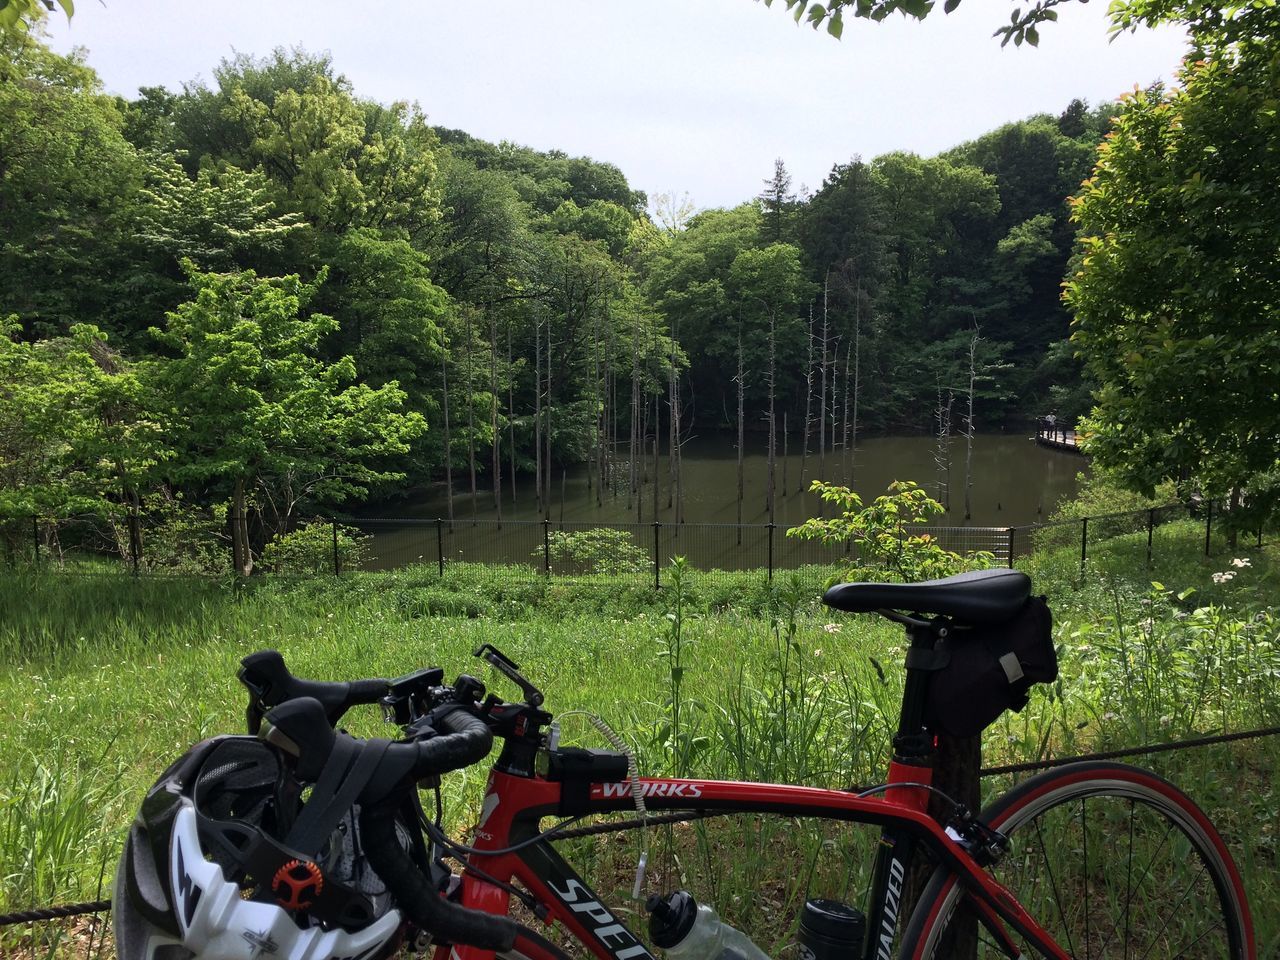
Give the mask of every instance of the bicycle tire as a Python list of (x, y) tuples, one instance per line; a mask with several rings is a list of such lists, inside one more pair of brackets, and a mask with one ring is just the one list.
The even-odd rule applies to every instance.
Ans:
[[(1011, 849), (991, 871), (1069, 955), (1094, 960), (1189, 957), (1222, 960), (1254, 960), (1256, 953), (1249, 908), (1239, 873), (1222, 839), (1205, 814), (1181, 791), (1154, 773), (1119, 763), (1083, 762), (1048, 771), (1014, 787), (985, 808), (981, 819), (1010, 838)], [(968, 952), (957, 947), (956, 937), (977, 939), (977, 958), (1007, 956), (989, 932), (979, 926), (962, 886), (949, 868), (939, 867), (932, 875), (903, 932), (899, 956), (913, 960), (940, 960)], [(1043, 955), (1010, 930), (1024, 956)]]

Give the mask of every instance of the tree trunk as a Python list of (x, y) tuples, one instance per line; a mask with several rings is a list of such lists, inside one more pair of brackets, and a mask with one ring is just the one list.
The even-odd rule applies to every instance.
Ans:
[(541, 319), (536, 319), (535, 324), (535, 416), (534, 420), (535, 432), (535, 506), (538, 515), (543, 512), (542, 481), (543, 472), (542, 455), (542, 356)]
[(769, 410), (768, 417), (768, 448), (767, 511), (770, 525), (775, 522), (775, 481), (776, 459), (776, 422), (775, 399), (776, 347), (776, 324), (775, 315), (771, 312), (769, 331), (769, 356), (768, 389)]
[(805, 410), (803, 432), (802, 455), (799, 490), (803, 492), (807, 485), (807, 462), (811, 424), (812, 377), (813, 367), (814, 323), (811, 304), (808, 329), (806, 369), (806, 387)]
[(954, 396), (949, 390), (944, 404), (942, 387), (939, 383), (937, 404), (935, 415), (937, 425), (935, 455), (935, 462), (938, 478), (937, 485), (938, 501), (949, 512), (949, 471), (950, 467), (949, 450), (949, 442), (951, 426), (951, 412)]
[(654, 521), (658, 521), (659, 509), (660, 480), (659, 463), (659, 451), (661, 426), (660, 409), (660, 392), (655, 392), (653, 400), (653, 498), (652, 504)]
[(551, 492), (550, 485), (552, 481), (553, 394), (551, 325), (548, 321), (546, 352), (546, 398), (545, 411), (547, 421), (545, 431), (545, 461), (546, 476), (544, 501), (546, 509), (545, 517), (549, 520), (551, 512), (551, 504), (550, 500)]
[(466, 387), (468, 430), (468, 457), (470, 484), (471, 510), (473, 522), (477, 514), (477, 492), (475, 450), (474, 407), (474, 385), (472, 362), (472, 329), (470, 312), (468, 309), (467, 314), (466, 339)]
[(247, 510), (244, 479), (239, 477), (235, 481), (233, 496), (231, 525), (232, 529), (233, 563), (236, 574), (241, 577), (249, 577), (253, 569), (253, 560), (248, 535)]
[(828, 312), (828, 280), (824, 277), (823, 294), (821, 356), (820, 414), (819, 419), (819, 480), (828, 481), (826, 470), (826, 431), (827, 409), (827, 372), (829, 339)]
[(744, 365), (741, 322), (739, 322), (737, 353), (737, 396), (738, 400), (737, 421), (737, 541), (740, 546), (742, 534), (741, 527), (743, 520), (742, 512), (744, 493), (743, 453), (744, 449)]
[(788, 440), (788, 411), (784, 410), (783, 418), (782, 439), (782, 476), (781, 487), (784, 499), (787, 497), (788, 485), (788, 461), (789, 457)]
[(507, 329), (508, 408), (509, 428), (510, 476), (511, 501), (514, 507), (517, 500), (516, 484), (517, 476), (517, 466), (516, 443), (514, 431), (515, 425), (514, 400), (514, 368), (513, 363), (511, 323), (508, 319)]
[(850, 422), (849, 418), (850, 406), (850, 375), (852, 344), (848, 344), (846, 348), (846, 359), (844, 377), (844, 387), (842, 423), (842, 471), (847, 485), (851, 484), (852, 462), (852, 451), (850, 447)]
[(966, 421), (966, 457), (965, 461), (964, 496), (965, 520), (971, 519), (971, 476), (972, 450), (974, 434), (974, 404), (977, 372), (976, 353), (980, 337), (975, 326), (975, 332), (970, 342), (969, 355), (968, 407)]
[(490, 391), (491, 395), (490, 420), (492, 441), (491, 452), (491, 460), (493, 499), (497, 522), (501, 525), (502, 517), (501, 486), (502, 465), (501, 460), (501, 433), (498, 420), (499, 405), (498, 396), (497, 355), (497, 334), (496, 317), (490, 305), (486, 305), (486, 311), (489, 315), (490, 355)]
[(443, 392), (443, 438), (445, 467), (447, 515), (451, 531), (454, 519), (451, 448), (449, 410), (449, 391), (448, 387), (446, 351), (442, 351), (441, 365)]
[(861, 289), (859, 281), (855, 304), (855, 319), (853, 373), (854, 378), (851, 445), (851, 473), (856, 467), (858, 420), (858, 412), (860, 393), (860, 342), (861, 338), (860, 323)]

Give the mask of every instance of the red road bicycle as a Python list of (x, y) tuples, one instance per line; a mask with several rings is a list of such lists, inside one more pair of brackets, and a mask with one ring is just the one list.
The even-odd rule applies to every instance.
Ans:
[[(464, 676), (447, 686), (438, 667), (388, 682), (324, 683), (293, 678), (274, 652), (246, 657), (240, 677), (251, 690), (250, 726), (268, 741), (305, 754), (319, 725), (329, 729), (350, 705), (379, 701), (412, 741), (429, 735), (430, 757), (396, 773), (397, 788), (363, 807), (361, 824), (370, 861), (412, 923), (419, 947), (431, 941), (441, 960), (488, 960), (495, 956), (561, 960), (566, 950), (508, 917), (514, 899), (542, 922), (559, 924), (573, 953), (608, 960), (649, 960), (651, 949), (555, 848), (582, 818), (626, 814), (640, 795), (651, 822), (734, 813), (852, 822), (880, 828), (880, 838), (864, 903), (866, 936), (854, 954), (866, 960), (978, 957), (1254, 959), (1256, 952), (1249, 909), (1238, 871), (1213, 824), (1184, 793), (1154, 773), (1114, 762), (1080, 762), (1030, 777), (974, 815), (955, 802), (942, 824), (927, 815), (936, 738), (925, 725), (929, 653), (967, 624), (999, 622), (1021, 607), (1031, 584), (1021, 572), (998, 570), (918, 584), (845, 584), (824, 599), (846, 611), (880, 613), (905, 625), (910, 642), (905, 689), (887, 782), (869, 789), (844, 791), (772, 784), (637, 777), (626, 753), (560, 746), (540, 691), (490, 644), (476, 652), (520, 687), (524, 698), (509, 703), (486, 693), (480, 681)], [(420, 814), (414, 784), (483, 760), (495, 737), (500, 743), (471, 847), (448, 840), (436, 822)], [(914, 862), (923, 855), (934, 867), (909, 916), (903, 916), (904, 891)], [(432, 844), (406, 844), (402, 836), (408, 803)], [(446, 850), (463, 861), (460, 882), (439, 865)], [(639, 823), (604, 820), (591, 830), (626, 829)]]

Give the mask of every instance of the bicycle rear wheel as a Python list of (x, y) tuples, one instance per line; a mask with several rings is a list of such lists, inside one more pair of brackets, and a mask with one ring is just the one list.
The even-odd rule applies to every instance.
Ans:
[[(1012, 849), (990, 870), (1071, 957), (1091, 960), (1197, 958), (1252, 960), (1256, 956), (1249, 910), (1239, 875), (1221, 837), (1201, 810), (1182, 792), (1155, 774), (1122, 764), (1085, 761), (1046, 772), (1017, 786), (984, 809), (983, 820), (1009, 837)], [(900, 956), (914, 960), (1007, 956), (994, 937), (977, 923), (971, 902), (951, 871), (941, 866), (932, 876), (903, 933)], [(1024, 956), (1042, 955), (1010, 931)]]

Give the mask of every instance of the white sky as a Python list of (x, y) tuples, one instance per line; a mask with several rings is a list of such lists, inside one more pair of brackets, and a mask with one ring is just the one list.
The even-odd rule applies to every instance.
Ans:
[(733, 205), (755, 195), (781, 155), (798, 186), (818, 187), (832, 164), (902, 148), (929, 155), (1033, 112), (1059, 112), (1077, 95), (1099, 103), (1160, 78), (1171, 79), (1184, 48), (1177, 30), (1145, 31), (1109, 42), (1103, 1), (1060, 7), (1061, 19), (1042, 28), (1040, 48), (1001, 47), (990, 35), (1013, 9), (1010, 0), (967, 0), (949, 17), (938, 11), (923, 23), (895, 17), (881, 25), (849, 19), (841, 42), (790, 21), (781, 0), (772, 9), (751, 0), (416, 0), (217, 0), (81, 0), (70, 26), (59, 13), (48, 18), (54, 48), (84, 46), (110, 92), (132, 96), (140, 84), (175, 88), (199, 75), (209, 78), (216, 63), (234, 50), (261, 55), (280, 45), (328, 51), (362, 97), (417, 100), (433, 122), (494, 141), (503, 139), (615, 163), (637, 189), (688, 194), (699, 207)]

